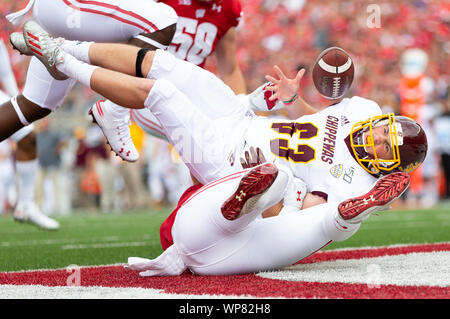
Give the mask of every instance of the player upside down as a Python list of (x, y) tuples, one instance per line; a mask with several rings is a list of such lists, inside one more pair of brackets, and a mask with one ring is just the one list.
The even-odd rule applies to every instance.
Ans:
[[(176, 218), (173, 230), (174, 243), (153, 263), (146, 261), (144, 266), (156, 271), (148, 274), (178, 274), (187, 267), (196, 273), (205, 274), (241, 273), (281, 267), (299, 260), (316, 251), (333, 240), (344, 240), (356, 232), (360, 223), (373, 211), (384, 207), (403, 193), (410, 181), (407, 173), (418, 167), (424, 160), (427, 148), (426, 136), (421, 127), (411, 119), (390, 114), (382, 115), (377, 103), (358, 97), (353, 97), (317, 113), (301, 117), (294, 121), (269, 119), (256, 116), (242, 105), (234, 93), (212, 74), (160, 50), (146, 52), (141, 64), (136, 65), (136, 56), (141, 52), (139, 48), (114, 44), (91, 44), (81, 56), (89, 55), (91, 66), (64, 52), (52, 38), (36, 23), (31, 22), (24, 25), (24, 35), (31, 34), (40, 47), (36, 55), (47, 68), (73, 78), (120, 105), (132, 108), (147, 107), (159, 120), (166, 136), (196, 178), (205, 185), (184, 204)], [(262, 220), (258, 218), (263, 210), (289, 197), (293, 180), (303, 181), (313, 199), (304, 207), (323, 204), (298, 212), (299, 206), (284, 210), (279, 216)], [(263, 164), (245, 173), (239, 173), (242, 168), (237, 160), (248, 146), (258, 146), (273, 164)], [(297, 92), (300, 79), (292, 81), (279, 72), (279, 79), (273, 79), (274, 97), (287, 101)], [(204, 108), (216, 111), (217, 118), (211, 119), (203, 113)], [(130, 259), (130, 269), (140, 268), (142, 260)], [(145, 78), (135, 78), (136, 68), (140, 69)], [(28, 46), (34, 45), (25, 37)], [(105, 55), (105, 50), (114, 54)], [(100, 121), (99, 125), (110, 125)]]

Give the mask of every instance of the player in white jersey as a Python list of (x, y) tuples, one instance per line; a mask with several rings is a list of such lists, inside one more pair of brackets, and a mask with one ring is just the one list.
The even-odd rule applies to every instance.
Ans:
[[(240, 159), (246, 145), (261, 148), (269, 162), (274, 159), (279, 163), (289, 166), (296, 177), (307, 183), (309, 193), (314, 191), (318, 203), (327, 201), (327, 196), (334, 196), (338, 199), (351, 197), (362, 191), (367, 191), (379, 175), (399, 171), (411, 171), (422, 163), (426, 155), (427, 145), (425, 131), (414, 121), (404, 117), (396, 117), (392, 114), (382, 116), (378, 104), (357, 97), (347, 99), (318, 113), (301, 117), (292, 122), (280, 121), (257, 117), (242, 105), (236, 95), (213, 74), (161, 50), (147, 52), (140, 67), (143, 74), (148, 74), (146, 79), (134, 77), (138, 48), (126, 45), (97, 43), (90, 45), (87, 51), (94, 65), (83, 63), (61, 49), (53, 39), (45, 38), (41, 61), (49, 67), (47, 56), (55, 57), (52, 67), (90, 87), (119, 105), (132, 108), (147, 107), (158, 119), (162, 126), (164, 133), (197, 180), (206, 184), (242, 168), (236, 159)], [(277, 91), (272, 97), (287, 101), (299, 88), (300, 79), (297, 75), (295, 80), (285, 79), (283, 74), (279, 73), (280, 79), (274, 79), (272, 88)], [(112, 50), (120, 55), (120, 59), (109, 59), (106, 53)], [(31, 23), (30, 29), (42, 34), (46, 31)], [(204, 110), (213, 111), (214, 118), (207, 115)], [(80, 72), (90, 75), (84, 78), (79, 77)], [(352, 184), (347, 184), (350, 177)]]
[[(47, 28), (55, 37), (62, 36), (67, 39), (78, 40), (108, 42), (126, 42), (140, 47), (157, 48), (164, 48), (169, 45), (176, 29), (177, 16), (174, 10), (165, 4), (147, 0), (106, 0), (92, 1), (70, 0), (30, 0), (26, 8), (18, 12), (8, 15), (6, 19), (18, 25), (27, 13), (32, 9), (34, 18)], [(47, 71), (36, 58), (32, 58), (28, 69), (26, 82), (23, 92), (0, 107), (0, 140), (5, 139), (22, 127), (39, 119), (58, 109), (75, 82), (54, 72), (55, 78), (49, 75)], [(138, 157), (138, 153), (133, 144), (126, 143), (116, 138), (118, 132), (130, 136), (129, 127), (129, 114), (128, 109), (121, 113), (118, 107), (118, 111), (111, 115), (110, 121), (115, 123), (105, 134), (113, 150), (126, 160), (135, 161)], [(80, 46), (77, 41), (64, 41), (61, 45), (68, 51), (78, 51)], [(29, 56), (34, 48), (30, 48), (28, 52), (21, 51)], [(24, 43), (14, 43), (24, 49)]]
[(308, 191), (326, 200), (339, 201), (352, 197), (367, 189), (376, 180), (375, 176), (367, 173), (353, 157), (349, 136), (353, 124), (382, 114), (381, 110), (375, 102), (356, 96), (351, 98), (345, 98), (340, 102), (325, 109), (318, 113), (302, 116), (294, 121), (265, 118), (257, 118), (252, 120), (244, 136), (245, 144), (260, 148), (268, 161), (286, 165), (291, 168), (295, 176), (301, 177), (308, 185)]
[[(314, 115), (303, 116), (292, 122), (259, 118), (241, 105), (239, 100), (227, 86), (211, 73), (179, 59), (164, 51), (147, 52), (140, 69), (149, 78), (145, 79), (134, 77), (137, 48), (110, 44), (90, 44), (88, 52), (92, 62), (107, 69), (83, 63), (61, 49), (54, 40), (47, 37), (40, 39), (43, 64), (81, 82), (120, 105), (132, 108), (147, 107), (158, 119), (166, 136), (197, 179), (206, 184), (184, 202), (176, 217), (173, 230), (174, 244), (155, 260), (131, 257), (127, 268), (143, 271), (142, 275), (177, 275), (188, 269), (198, 274), (229, 274), (253, 272), (287, 266), (313, 253), (332, 241), (345, 240), (357, 231), (361, 223), (375, 211), (383, 209), (402, 194), (409, 185), (409, 172), (419, 166), (425, 158), (427, 147), (426, 136), (421, 127), (412, 120), (392, 114), (382, 115), (376, 104), (367, 102), (367, 111), (361, 98), (348, 99)], [(322, 198), (322, 205), (308, 208), (299, 213), (297, 209), (269, 218), (257, 218), (267, 209), (289, 198), (293, 178), (303, 179), (310, 191), (329, 192), (326, 200), (320, 195), (306, 195)], [(263, 164), (243, 172), (237, 160), (245, 150), (247, 141), (268, 152), (277, 164)], [(289, 100), (284, 96), (293, 82), (296, 93), (300, 80), (283, 79), (282, 73), (280, 79), (273, 81), (274, 98)], [(333, 178), (340, 178), (340, 163), (356, 166), (351, 176), (358, 190), (343, 186), (344, 182), (332, 184)], [(201, 104), (222, 109), (222, 118), (212, 119), (202, 112)], [(119, 60), (109, 60), (104, 51), (112, 49), (123, 54)], [(78, 75), (79, 71), (90, 75), (81, 79)], [(355, 193), (360, 196), (340, 201), (336, 199), (352, 197)], [(30, 25), (30, 32), (40, 28), (35, 25)]]

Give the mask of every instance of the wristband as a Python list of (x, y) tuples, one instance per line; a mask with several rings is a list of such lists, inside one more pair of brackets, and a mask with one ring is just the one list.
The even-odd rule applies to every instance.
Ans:
[(290, 100), (286, 101), (282, 101), (284, 105), (290, 105), (294, 103), (297, 99), (298, 98), (298, 94), (296, 93)]

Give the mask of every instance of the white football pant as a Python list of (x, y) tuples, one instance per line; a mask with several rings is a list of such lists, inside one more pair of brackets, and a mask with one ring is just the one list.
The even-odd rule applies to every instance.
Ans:
[(145, 276), (181, 274), (185, 269), (190, 269), (193, 273), (203, 275), (226, 275), (257, 272), (289, 266), (319, 250), (333, 241), (342, 241), (347, 239), (359, 229), (359, 224), (349, 224), (338, 217), (337, 203), (330, 203), (319, 205), (300, 211), (293, 211), (270, 218), (259, 218), (264, 210), (280, 200), (284, 194), (284, 188), (287, 184), (290, 173), (286, 168), (280, 166), (277, 178), (264, 195), (259, 198), (264, 201), (258, 208), (232, 221), (225, 219), (221, 211), (221, 206), (236, 190), (241, 179), (248, 170), (232, 174), (204, 186), (191, 196), (178, 211), (172, 231), (174, 244), (155, 260), (133, 257), (129, 258), (129, 269), (146, 271), (140, 274)]
[(145, 105), (161, 125), (162, 132), (167, 138), (192, 173), (201, 183), (205, 184), (231, 173), (241, 169), (240, 161), (236, 159), (244, 145), (243, 135), (249, 122), (254, 116), (253, 112), (242, 106), (239, 99), (230, 88), (212, 73), (193, 64), (179, 59), (166, 51), (156, 50), (151, 69), (147, 77), (157, 79), (147, 98)]

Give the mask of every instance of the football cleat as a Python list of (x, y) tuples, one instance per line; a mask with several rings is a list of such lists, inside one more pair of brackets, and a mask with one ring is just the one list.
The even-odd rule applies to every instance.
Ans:
[(32, 56), (34, 54), (33, 53), (26, 43), (22, 32), (15, 32), (11, 33), (9, 38), (11, 44), (13, 48), (14, 49), (20, 52), (20, 54), (28, 56)]
[(386, 209), (390, 204), (404, 193), (410, 184), (410, 178), (409, 174), (402, 172), (395, 172), (397, 173), (392, 173), (381, 178), (377, 181), (369, 192), (361, 196), (345, 200), (338, 205), (338, 212), (343, 219), (350, 223), (359, 223), (368, 218), (374, 212)]
[[(32, 56), (34, 54), (33, 53), (26, 43), (23, 34), (23, 32), (12, 32), (9, 37), (12, 48), (20, 52), (20, 54), (28, 56)], [(64, 41), (64, 38), (54, 38), (58, 46), (62, 45)]]
[(42, 229), (47, 230), (58, 230), (60, 226), (58, 222), (54, 220), (42, 213), (36, 203), (32, 202), (26, 203), (19, 203), (15, 209), (13, 215), (14, 220), (20, 222), (27, 222), (35, 225)]
[(111, 103), (107, 103), (105, 100), (101, 100), (92, 106), (88, 113), (93, 117), (93, 122), (97, 124), (102, 130), (111, 148), (116, 154), (124, 160), (130, 162), (134, 162), (138, 160), (139, 154), (132, 140), (129, 126), (131, 125), (130, 116), (130, 112), (127, 112), (125, 116), (118, 116), (111, 108)]
[(65, 80), (69, 78), (55, 67), (64, 61), (65, 55), (64, 51), (60, 48), (61, 42), (60, 40), (56, 40), (36, 22), (32, 20), (28, 20), (23, 26), (23, 35), (25, 43), (29, 50), (21, 51), (23, 46), (19, 43), (18, 37), (14, 36), (12, 40), (10, 37), (10, 41), (17, 41), (12, 45), (24, 54), (29, 51), (44, 64), (50, 74), (57, 80)]
[[(270, 201), (274, 201), (273, 204), (280, 200), (287, 184), (289, 174), (278, 169), (277, 166), (271, 163), (265, 163), (250, 169), (242, 178), (234, 194), (225, 201), (221, 207), (222, 215), (228, 220), (234, 220), (256, 209), (262, 209), (266, 207)], [(273, 192), (268, 191), (273, 188)], [(282, 171), (282, 175), (278, 173)], [(268, 198), (263, 198), (263, 196)]]

